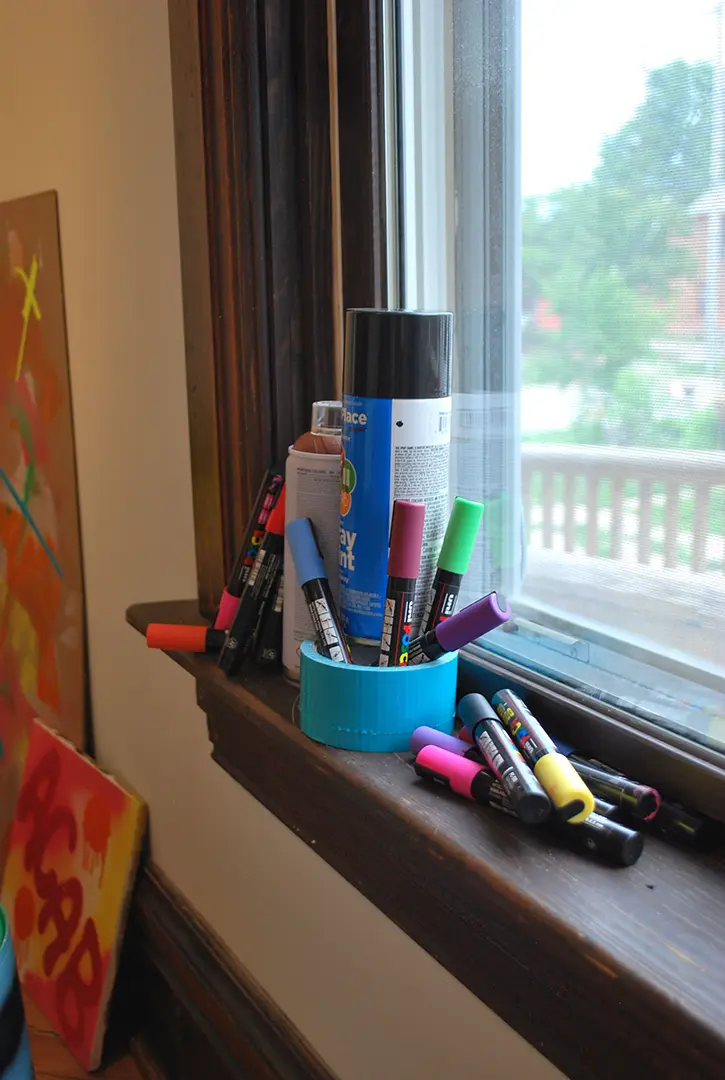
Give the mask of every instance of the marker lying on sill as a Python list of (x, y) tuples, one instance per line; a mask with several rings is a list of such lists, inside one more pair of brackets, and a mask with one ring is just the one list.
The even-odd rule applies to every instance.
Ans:
[(657, 816), (660, 805), (660, 794), (652, 787), (639, 784), (622, 775), (602, 769), (577, 755), (569, 755), (569, 759), (574, 768), (594, 794), (604, 798), (623, 810), (627, 811), (633, 818), (643, 821), (649, 821)]
[(456, 497), (451, 512), (437, 564), (437, 568), (425, 609), (421, 626), (421, 634), (426, 634), (455, 613), (461, 584), (468, 568), (484, 509), (484, 504)]
[[(506, 814), (517, 816), (500, 782), (477, 763), (440, 747), (428, 745), (418, 753), (414, 766), (416, 774), (424, 779), (433, 781), (449, 788), (457, 794), (485, 805), (489, 805)], [(592, 814), (584, 822), (575, 825), (552, 818), (542, 827), (546, 830), (551, 828), (573, 846), (596, 854), (618, 865), (631, 866), (639, 859), (644, 847), (644, 840), (640, 834), (599, 814)]]
[[(576, 769), (579, 761), (602, 773), (602, 793), (608, 801), (615, 803), (613, 812), (626, 820), (633, 820), (650, 835), (657, 836), (695, 850), (706, 851), (718, 845), (725, 836), (725, 828), (719, 823), (693, 810), (662, 798), (656, 789), (625, 777), (617, 770), (598, 760), (575, 755), (570, 746), (557, 740), (560, 751), (568, 755)], [(627, 785), (633, 784), (638, 792), (634, 804), (629, 797), (616, 798), (615, 790), (620, 780), (624, 780)], [(637, 816), (635, 806), (641, 812), (652, 805), (651, 799), (645, 798), (644, 793), (651, 793), (657, 799), (657, 810), (645, 817)], [(598, 781), (588, 779), (587, 783), (594, 793), (598, 794)], [(611, 788), (605, 791), (607, 783)], [(628, 788), (625, 795), (631, 794)]]
[(414, 731), (411, 737), (410, 746), (411, 752), (415, 755), (426, 746), (433, 745), (463, 757), (468, 757), (481, 763), (482, 759), (480, 752), (475, 744), (468, 743), (453, 735), (449, 735), (437, 729), (427, 726), (421, 726)]
[(283, 484), (281, 469), (274, 467), (267, 471), (260, 487), (245, 533), (238, 555), (221, 598), (213, 624), (215, 629), (229, 630), (239, 603), (239, 599), (250, 573), (266, 530), (266, 526)]
[(149, 648), (161, 649), (165, 651), (193, 652), (198, 653), (217, 653), (222, 649), (227, 635), (224, 631), (204, 626), (171, 624), (152, 624), (147, 625), (146, 634), (146, 641)]
[(496, 593), (493, 592), (463, 609), (433, 629), (415, 639), (410, 645), (408, 662), (412, 664), (437, 659), (446, 653), (460, 649), (504, 623), (511, 617), (511, 611), (507, 603), (501, 604)]
[(517, 695), (507, 689), (493, 694), (492, 703), (499, 717), (550, 798), (560, 819), (575, 824), (584, 821), (594, 809), (594, 795), (566, 757), (558, 751), (553, 741)]
[(539, 824), (548, 817), (551, 807), (549, 798), (513, 743), (509, 734), (499, 723), (489, 703), (479, 694), (468, 694), (458, 703), (458, 715), (471, 732), (488, 767), (499, 781), (517, 816), (527, 824)]
[(331, 591), (324, 562), (315, 538), (311, 523), (308, 518), (299, 518), (287, 524), (286, 534), (296, 574), (304, 594), (316, 634), (317, 649), (320, 654), (335, 662), (351, 664), (352, 658), (344, 634)]
[(284, 543), (285, 497), (283, 487), (268, 520), (266, 531), (250, 573), (244, 586), (236, 613), (217, 664), (230, 677), (237, 673), (252, 646), (263, 608), (273, 588), (282, 563)]
[(384, 609), (381, 642), (378, 663), (380, 667), (404, 666), (408, 664), (416, 583), (420, 568), (423, 535), (425, 520), (425, 504), (396, 499), (393, 505), (390, 546), (387, 570), (388, 578)]

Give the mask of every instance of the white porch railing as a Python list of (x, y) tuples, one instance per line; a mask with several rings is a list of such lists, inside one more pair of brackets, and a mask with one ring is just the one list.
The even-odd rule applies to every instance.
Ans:
[(583, 552), (592, 556), (673, 569), (686, 568), (697, 574), (715, 570), (725, 573), (725, 452), (656, 451), (611, 447), (537, 444), (522, 444), (522, 485), (528, 537), (531, 546), (567, 552)]

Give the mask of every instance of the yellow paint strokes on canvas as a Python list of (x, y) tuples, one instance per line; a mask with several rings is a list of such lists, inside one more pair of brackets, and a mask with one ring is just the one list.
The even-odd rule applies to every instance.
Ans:
[(128, 861), (138, 846), (146, 824), (146, 809), (132, 796), (128, 794), (128, 800), (121, 814), (113, 816), (103, 879), (103, 902), (92, 911), (102, 949), (109, 949), (118, 933), (119, 908), (122, 904), (127, 885), (127, 875)]
[(20, 685), (24, 695), (32, 701), (37, 697), (39, 652), (37, 635), (30, 617), (25, 609), (15, 600), (9, 597), (8, 639), (18, 661)]
[(19, 380), (23, 362), (27, 338), (28, 324), (32, 313), (39, 322), (42, 317), (35, 293), (39, 268), (37, 256), (33, 254), (29, 275), (20, 267), (14, 267), (14, 273), (23, 281), (25, 288), (25, 297), (22, 311), (23, 325), (15, 372), (15, 382)]

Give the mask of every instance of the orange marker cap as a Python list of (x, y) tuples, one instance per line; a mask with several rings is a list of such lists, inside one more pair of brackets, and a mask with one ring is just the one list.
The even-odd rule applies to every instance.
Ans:
[(202, 626), (167, 624), (149, 624), (146, 633), (147, 647), (172, 651), (205, 652), (207, 648), (207, 641), (208, 627)]
[(285, 520), (286, 485), (283, 485), (276, 503), (270, 515), (267, 525), (267, 531), (280, 536), (284, 536)]

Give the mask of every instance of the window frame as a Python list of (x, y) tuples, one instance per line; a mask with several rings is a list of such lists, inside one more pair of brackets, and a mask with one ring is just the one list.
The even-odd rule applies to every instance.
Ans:
[[(195, 530), (200, 610), (208, 615), (214, 610), (262, 476), (273, 456), (282, 461), (291, 438), (306, 425), (309, 402), (340, 385), (342, 311), (351, 306), (383, 306), (395, 295), (396, 237), (389, 203), (390, 151), (396, 147), (384, 125), (392, 104), (383, 94), (386, 48), (397, 30), (385, 0), (328, 0), (327, 7), (311, 0), (180, 0), (169, 9)], [(475, 645), (462, 653), (461, 683), (487, 688), (500, 678), (526, 693), (534, 709), (572, 733), (582, 749), (642, 776), (701, 811), (725, 821), (725, 757), (637, 717), (598, 702)], [(500, 48), (502, 30), (511, 14), (509, 0), (484, 0), (489, 49)], [(494, 334), (506, 331), (500, 322), (488, 328)]]

